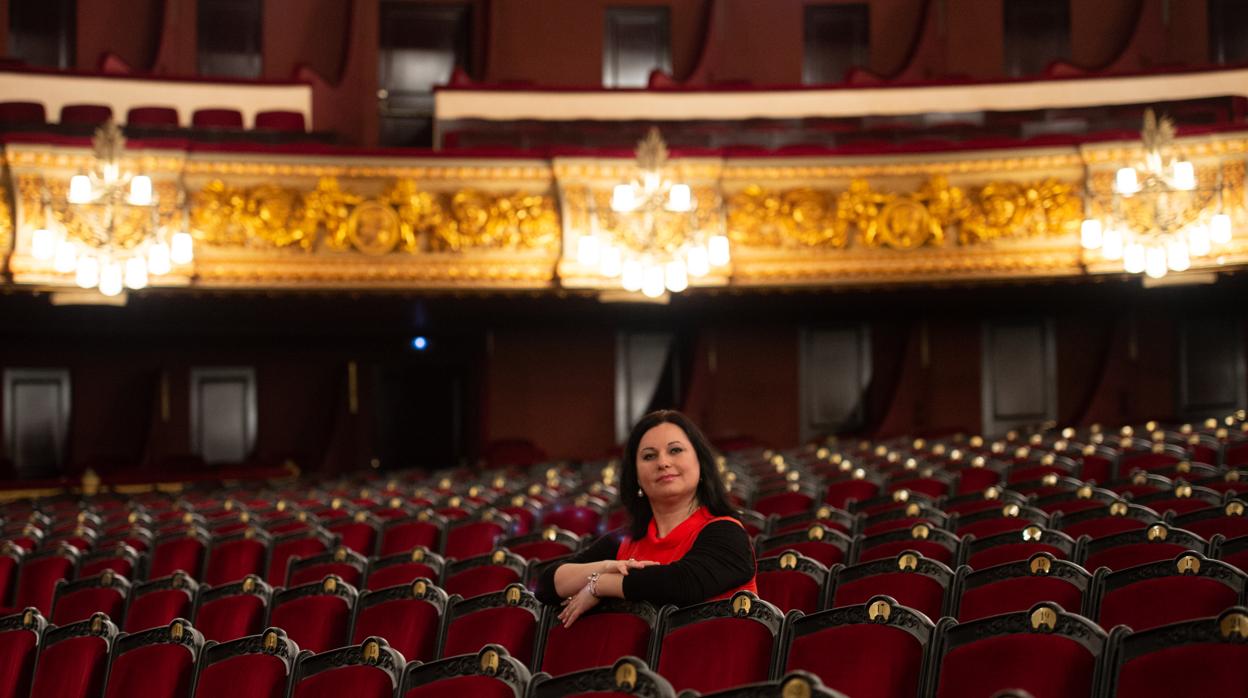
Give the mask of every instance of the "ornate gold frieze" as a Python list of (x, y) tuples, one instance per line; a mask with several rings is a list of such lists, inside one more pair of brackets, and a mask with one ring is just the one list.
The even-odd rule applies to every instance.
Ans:
[(353, 251), (376, 257), (392, 253), (461, 252), (472, 250), (556, 250), (560, 227), (552, 196), (544, 194), (516, 193), (498, 194), (467, 188), (451, 193), (435, 193), (420, 188), (414, 180), (396, 180), (375, 198), (345, 191), (336, 178), (325, 177), (310, 191), (272, 185), (245, 187), (230, 186), (221, 180), (212, 181), (192, 197), (191, 217), (194, 233), (210, 247), (281, 248), (292, 247), (305, 250)]
[(1062, 236), (1075, 232), (1082, 217), (1082, 202), (1074, 185), (1051, 179), (1026, 184), (1009, 181), (993, 182), (970, 188), (952, 186), (944, 176), (930, 177), (916, 191), (880, 191), (863, 179), (854, 179), (842, 193), (808, 187), (774, 191), (754, 184), (728, 199), (728, 231), (734, 243), (748, 247), (843, 249), (856, 246), (905, 250), (952, 244), (966, 245), (1005, 239)]
[(10, 191), (8, 185), (4, 183), (0, 183), (0, 255), (6, 254), (11, 248), (13, 243), (14, 221), (13, 213), (9, 203), (10, 197)]
[(155, 209), (121, 206), (114, 210), (120, 216), (112, 221), (110, 231), (102, 216), (103, 205), (84, 205), (70, 206), (67, 201), (68, 181), (62, 178), (46, 179), (38, 174), (24, 174), (17, 177), (18, 201), (24, 221), (32, 228), (47, 225), (54, 225), (64, 229), (69, 237), (89, 246), (97, 246), (105, 242), (98, 236), (109, 232), (115, 247), (129, 249), (145, 240), (154, 227), (174, 225), (179, 221), (178, 200), (178, 189), (175, 183), (167, 180), (153, 181), (153, 192), (157, 201)]

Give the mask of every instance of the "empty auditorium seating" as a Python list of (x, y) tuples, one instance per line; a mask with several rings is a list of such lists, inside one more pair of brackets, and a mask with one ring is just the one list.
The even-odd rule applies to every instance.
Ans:
[(18, 571), (13, 607), (18, 608), (33, 607), (39, 610), (41, 614), (50, 615), (53, 598), (59, 580), (73, 578), (80, 556), (79, 550), (73, 546), (63, 542), (52, 548), (41, 549), (26, 555)]
[(1030, 525), (1019, 531), (1011, 531), (979, 539), (968, 538), (965, 547), (963, 562), (973, 568), (978, 569), (1025, 559), (1038, 552), (1046, 552), (1060, 559), (1074, 558), (1076, 541), (1066, 534), (1034, 525)]
[(1095, 618), (1107, 630), (1119, 624), (1126, 625), (1136, 632), (1172, 623), (1216, 615), (1228, 607), (1243, 603), (1248, 576), (1237, 568), (1194, 552), (1184, 552), (1172, 560), (1149, 563), (1106, 574), (1102, 569)]
[[(805, 671), (791, 671), (775, 681), (763, 682), (736, 687), (701, 695), (705, 698), (752, 698), (760, 696), (808, 696), (812, 698), (849, 698), (844, 694), (829, 688), (815, 675)], [(995, 698), (1006, 698), (999, 696)]]
[(433, 698), (450, 695), (479, 696), (486, 698), (519, 698), (524, 695), (530, 679), (530, 673), (523, 663), (510, 656), (505, 648), (494, 644), (487, 644), (474, 653), (450, 657), (427, 664), (409, 664), (403, 672), (398, 696), (402, 698)]
[(1083, 509), (1072, 513), (1064, 513), (1055, 520), (1055, 527), (1073, 538), (1078, 538), (1085, 535), (1093, 539), (1097, 539), (1123, 532), (1143, 529), (1161, 521), (1161, 516), (1150, 508), (1122, 501), (1113, 501), (1107, 505)]
[(249, 575), (264, 575), (272, 542), (270, 534), (259, 527), (249, 525), (241, 531), (215, 535), (209, 550), (202, 581), (211, 585), (222, 585), (238, 581)]
[(404, 658), (388, 646), (384, 639), (369, 637), (362, 644), (343, 647), (313, 655), (301, 654), (296, 662), (293, 698), (335, 698), (348, 695), (358, 698), (392, 698), (398, 686), (404, 667)]
[(793, 618), (786, 628), (779, 665), (785, 671), (804, 670), (816, 675), (829, 687), (847, 695), (868, 698), (899, 698), (917, 695), (925, 683), (925, 659), (934, 634), (934, 623), (923, 615), (898, 603), (888, 596), (874, 596), (865, 603)]
[(0, 698), (26, 698), (29, 694), (36, 657), (47, 622), (36, 609), (30, 608), (21, 612), (0, 618)]
[(181, 531), (174, 531), (161, 535), (154, 541), (148, 564), (148, 577), (153, 578), (166, 577), (180, 570), (198, 580), (202, 574), (204, 563), (212, 538), (208, 531), (196, 525)]
[(217, 644), (209, 644), (202, 652), (193, 698), (285, 698), (293, 677), (294, 666), (299, 650), (281, 629), (269, 628), (262, 634), (256, 634)]
[[(728, 599), (706, 602), (667, 612), (661, 617), (656, 668), (678, 691), (689, 689), (706, 692), (767, 680), (775, 658), (783, 616), (777, 608), (748, 592), (738, 592)], [(717, 657), (715, 662), (706, 662), (705, 657)]]
[(610, 665), (596, 665), (592, 668), (553, 677), (544, 672), (533, 675), (528, 695), (532, 698), (562, 698), (566, 696), (581, 694), (606, 695), (617, 694), (650, 696), (654, 698), (676, 698), (675, 690), (663, 677), (651, 670), (645, 662), (636, 656), (623, 656)]
[(1088, 543), (1082, 553), (1084, 567), (1091, 571), (1104, 566), (1114, 571), (1148, 563), (1171, 559), (1183, 552), (1190, 550), (1204, 554), (1208, 552), (1208, 543), (1202, 538), (1184, 530), (1172, 528), (1163, 523), (1150, 525), (1147, 529), (1129, 531), (1094, 540)]
[(957, 565), (961, 541), (956, 535), (943, 529), (935, 528), (924, 522), (912, 526), (907, 530), (895, 530), (862, 539), (859, 544), (858, 562), (862, 562), (895, 556), (904, 550), (913, 550), (927, 558), (939, 561), (947, 565)]
[(522, 535), (512, 536), (501, 541), (500, 546), (528, 560), (542, 561), (576, 552), (579, 548), (581, 541), (579, 536), (570, 531), (552, 526), (546, 526), (542, 530)]
[(280, 110), (267, 110), (258, 112), (255, 117), (255, 129), (260, 130), (267, 130), (291, 133), (303, 133), (306, 129), (304, 115), (300, 112)]
[(176, 619), (166, 627), (159, 627), (121, 636), (115, 642), (107, 680), (104, 698), (180, 698), (190, 693), (196, 664), (203, 647), (203, 638), (186, 620)]
[(777, 606), (784, 614), (795, 609), (811, 614), (824, 606), (829, 581), (829, 568), (814, 560), (791, 550), (787, 550), (779, 555), (757, 559), (756, 567), (756, 581), (760, 597)]
[(408, 661), (428, 662), (436, 659), (441, 623), (446, 614), (449, 602), (447, 594), (428, 579), (420, 578), (408, 584), (364, 592), (359, 599), (354, 624), (352, 644), (362, 644), (369, 636), (382, 637)]
[(1113, 661), (1106, 674), (1107, 694), (1122, 698), (1161, 698), (1171, 696), (1225, 695), (1228, 691), (1243, 690), (1243, 668), (1248, 662), (1248, 608), (1237, 606), (1226, 610), (1215, 617), (1208, 617), (1166, 625), (1127, 635), (1121, 639), (1112, 657)]
[(375, 554), (379, 540), (382, 522), (379, 518), (367, 511), (358, 511), (348, 518), (341, 518), (326, 525), (326, 529), (332, 534), (338, 536), (340, 540), (340, 544), (366, 557)]
[(196, 605), (193, 621), (195, 626), (208, 641), (227, 642), (259, 633), (262, 628), (271, 602), (273, 591), (262, 579), (254, 575), (250, 575), (239, 581), (221, 586), (201, 589)]
[(1080, 566), (1070, 561), (1057, 559), (1051, 553), (1036, 553), (1028, 559), (972, 571), (968, 566), (958, 570), (956, 619), (961, 623), (989, 616), (1027, 610), (1042, 601), (1053, 601), (1066, 608), (1085, 613), (1088, 607), (1085, 600), (1092, 582), (1092, 575)]
[(652, 637), (659, 621), (659, 610), (649, 603), (614, 599), (603, 599), (599, 604), (579, 618), (571, 627), (565, 628), (554, 612), (547, 613), (543, 627), (541, 671), (549, 675), (557, 676), (609, 665), (626, 656), (648, 656)]
[(117, 627), (103, 614), (97, 614), (87, 620), (47, 630), (43, 637), (31, 687), (31, 696), (56, 696), (60, 698), (96, 698), (102, 695), (105, 681), (109, 655), (118, 634)]
[(285, 589), (274, 594), (269, 620), (270, 625), (285, 629), (290, 637), (300, 648), (319, 653), (343, 646), (346, 642), (358, 594), (357, 590), (332, 574), (321, 581)]
[(198, 584), (186, 574), (179, 571), (169, 576), (152, 580), (132, 587), (124, 625), (125, 632), (131, 633), (169, 624), (176, 618), (190, 618), (193, 614), (193, 609), (198, 593)]
[(191, 121), (193, 126), (197, 128), (240, 129), (244, 127), (242, 114), (238, 109), (222, 108), (202, 108), (193, 111)]
[(757, 555), (761, 557), (778, 554), (788, 550), (794, 550), (826, 566), (850, 561), (854, 541), (843, 533), (827, 527), (816, 522), (804, 530), (763, 537), (757, 540), (756, 547)]
[(1232, 499), (1220, 507), (1204, 509), (1177, 516), (1172, 521), (1175, 527), (1189, 531), (1208, 540), (1215, 535), (1221, 535), (1227, 539), (1248, 535), (1248, 516), (1244, 515), (1248, 503), (1240, 499)]
[(453, 599), (445, 621), (440, 653), (444, 657), (473, 653), (484, 644), (493, 643), (504, 647), (509, 653), (527, 666), (531, 666), (539, 652), (538, 639), (540, 624), (546, 609), (533, 594), (517, 583), (503, 590), (465, 599)]
[(955, 572), (942, 563), (925, 558), (912, 551), (904, 551), (895, 558), (885, 558), (845, 567), (837, 571), (830, 584), (834, 585), (830, 594), (829, 608), (864, 604), (876, 595), (890, 596), (895, 602), (924, 614), (930, 619), (939, 619), (949, 605)]
[(429, 579), (436, 584), (440, 584), (446, 562), (443, 557), (423, 547), (416, 547), (409, 551), (374, 559), (369, 567), (366, 587), (370, 589), (380, 589), (409, 583), (420, 577)]
[(457, 594), (465, 598), (469, 598), (487, 593), (499, 591), (511, 584), (523, 581), (527, 564), (522, 557), (503, 549), (466, 559), (450, 561), (445, 569), (443, 587), (451, 594)]
[(103, 546), (97, 545), (97, 549), (81, 556), (78, 574), (82, 577), (94, 576), (106, 570), (110, 570), (119, 575), (130, 579), (137, 578), (140, 572), (143, 559), (137, 550), (124, 542), (117, 542), (110, 546)]
[(381, 557), (409, 551), (417, 547), (424, 547), (440, 554), (443, 548), (447, 524), (446, 517), (429, 510), (424, 510), (415, 515), (387, 520), (382, 528), (379, 552)]
[(176, 128), (179, 123), (178, 111), (172, 107), (158, 106), (140, 106), (131, 108), (127, 111), (126, 120), (127, 126)]
[(130, 592), (130, 582), (109, 569), (97, 575), (72, 581), (58, 580), (52, 607), (51, 622), (58, 626), (89, 619), (94, 613), (101, 612), (112, 618), (120, 619)]
[(992, 695), (1003, 689), (1023, 689), (1036, 698), (1055, 698), (1063, 696), (1092, 696), (1100, 685), (1099, 667), (1108, 643), (1107, 634), (1084, 617), (1065, 611), (1056, 604), (1044, 602), (1027, 611), (1004, 614), (960, 624), (944, 619), (937, 631), (937, 649), (933, 658), (931, 679), (939, 698)]
[(335, 575), (354, 587), (360, 587), (363, 582), (368, 562), (366, 557), (344, 546), (339, 546), (333, 550), (305, 558), (296, 557), (290, 561), (285, 586), (295, 586), (318, 581), (329, 575)]

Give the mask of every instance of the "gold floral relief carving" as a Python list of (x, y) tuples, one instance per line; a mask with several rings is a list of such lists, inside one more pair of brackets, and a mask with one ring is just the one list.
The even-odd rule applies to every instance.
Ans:
[(728, 206), (729, 231), (734, 242), (751, 247), (844, 249), (853, 246), (905, 250), (956, 243), (967, 245), (1003, 239), (1058, 236), (1074, 233), (1082, 217), (1082, 202), (1075, 185), (1050, 179), (1034, 183), (996, 182), (968, 189), (951, 185), (944, 176), (934, 176), (912, 192), (879, 191), (864, 179), (854, 179), (840, 194), (807, 188), (775, 191), (752, 185), (730, 198)]
[(589, 221), (592, 216), (599, 229), (610, 234), (624, 247), (638, 251), (660, 249), (674, 252), (696, 237), (695, 233), (700, 230), (719, 231), (723, 226), (721, 199), (715, 187), (693, 186), (690, 191), (694, 204), (692, 213), (674, 212), (661, 209), (651, 213), (654, 217), (653, 226), (641, 223), (637, 213), (617, 213), (611, 209), (612, 190), (608, 189), (593, 190), (592, 194), (581, 188), (573, 188), (574, 198), (569, 207), (569, 221), (585, 223), (573, 229), (585, 230), (590, 228)]
[(395, 180), (381, 195), (371, 198), (344, 191), (335, 177), (325, 177), (309, 192), (276, 186), (232, 187), (217, 179), (192, 196), (192, 226), (198, 237), (209, 245), (224, 247), (295, 248), (306, 250), (355, 251), (375, 257), (392, 253), (460, 252), (472, 249), (521, 249), (554, 248), (558, 243), (560, 224), (552, 197), (542, 194), (491, 194), (468, 188), (446, 195), (421, 190), (413, 180)]
[(0, 253), (6, 252), (11, 248), (13, 241), (14, 221), (13, 212), (9, 203), (10, 197), (9, 185), (0, 182)]

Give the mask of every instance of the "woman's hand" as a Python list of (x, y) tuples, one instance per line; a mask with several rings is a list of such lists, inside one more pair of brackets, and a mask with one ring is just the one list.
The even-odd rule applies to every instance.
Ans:
[(598, 604), (599, 599), (591, 593), (591, 587), (588, 582), (574, 595), (563, 601), (563, 608), (558, 617), (564, 628), (568, 628), (582, 615)]
[(619, 574), (623, 576), (627, 576), (630, 569), (641, 569), (653, 565), (661, 564), (654, 561), (639, 561), (631, 558), (627, 560), (606, 560), (602, 561), (602, 568), (598, 571), (602, 574)]

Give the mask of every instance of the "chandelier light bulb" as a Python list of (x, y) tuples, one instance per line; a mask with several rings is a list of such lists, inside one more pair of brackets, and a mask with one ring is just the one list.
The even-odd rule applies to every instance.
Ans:
[(596, 236), (592, 235), (583, 235), (579, 237), (577, 247), (577, 259), (580, 264), (586, 266), (592, 266), (598, 264), (600, 256), (600, 249), (599, 240)]
[(90, 203), (92, 196), (92, 189), (89, 177), (85, 175), (74, 175), (70, 181), (70, 186), (67, 198), (70, 204), (85, 204)]
[(144, 257), (140, 255), (136, 255), (126, 260), (124, 267), (124, 282), (126, 287), (135, 290), (139, 290), (148, 286), (148, 270), (146, 261)]
[(686, 184), (675, 184), (670, 189), (669, 194), (668, 209), (675, 212), (679, 212), (683, 213), (691, 211), (693, 207), (691, 191), (690, 187)]
[(686, 254), (686, 262), (688, 274), (696, 278), (706, 276), (710, 270), (710, 265), (708, 252), (706, 247), (702, 245), (693, 245), (688, 250)]
[(611, 208), (614, 212), (623, 213), (632, 211), (636, 205), (636, 194), (633, 187), (628, 184), (617, 184), (613, 189), (611, 203)]
[(647, 194), (655, 192), (659, 189), (662, 179), (660, 173), (656, 171), (648, 171), (643, 174), (643, 189)]
[(622, 272), (622, 252), (620, 248), (613, 244), (606, 244), (601, 251), (599, 263), (599, 269), (601, 274), (609, 278), (614, 278), (620, 276)]
[(1115, 191), (1120, 194), (1127, 195), (1133, 194), (1139, 191), (1137, 174), (1134, 168), (1130, 167), (1123, 167), (1117, 171), (1115, 179)]
[(1113, 228), (1109, 228), (1103, 232), (1102, 249), (1102, 255), (1105, 260), (1110, 261), (1115, 261), (1123, 258), (1124, 250), (1123, 236), (1120, 230)]
[(1198, 224), (1191, 225), (1186, 231), (1189, 255), (1193, 257), (1201, 257), (1207, 255), (1211, 252), (1210, 228), (1203, 224)]
[(46, 261), (52, 259), (56, 253), (57, 247), (56, 235), (51, 230), (44, 228), (33, 230), (31, 237), (31, 253), (34, 258), (41, 261)]
[(641, 291), (646, 297), (655, 298), (662, 296), (666, 288), (664, 267), (660, 264), (652, 263), (645, 266), (643, 276)]
[(146, 206), (152, 204), (152, 183), (150, 177), (143, 175), (137, 175), (132, 178), (130, 185), (129, 204), (140, 206)]
[(174, 264), (182, 265), (190, 263), (193, 259), (193, 240), (189, 232), (182, 231), (174, 234), (171, 241), (171, 259)]
[(621, 284), (624, 289), (629, 292), (636, 292), (641, 290), (643, 283), (643, 267), (639, 261), (631, 259), (623, 262), (621, 272)]
[(1190, 268), (1190, 259), (1188, 245), (1180, 238), (1176, 238), (1169, 241), (1166, 246), (1166, 258), (1170, 270), (1176, 272), (1183, 272)]
[(688, 288), (688, 276), (685, 263), (680, 260), (676, 259), (668, 262), (665, 266), (665, 283), (667, 290), (676, 293), (682, 292)]
[(708, 261), (713, 266), (723, 266), (728, 264), (730, 260), (729, 241), (727, 236), (723, 235), (714, 235), (709, 239), (708, 252)]
[(77, 268), (77, 251), (75, 243), (69, 240), (63, 239), (58, 242), (54, 259), (53, 266), (56, 272), (64, 274), (73, 273)]
[(1196, 182), (1193, 164), (1189, 161), (1176, 161), (1172, 163), (1172, 176), (1175, 188), (1186, 191), (1194, 190), (1196, 187)]
[(105, 162), (102, 167), (103, 177), (104, 181), (107, 185), (111, 185), (116, 182), (117, 182), (120, 177), (120, 164), (116, 162)]
[(1209, 232), (1211, 242), (1215, 244), (1226, 244), (1230, 242), (1232, 238), (1232, 228), (1230, 216), (1226, 214), (1217, 214), (1212, 217)]
[(1168, 270), (1167, 257), (1165, 248), (1159, 245), (1155, 245), (1147, 247), (1146, 256), (1145, 272), (1150, 278), (1159, 279), (1166, 275)]
[(99, 273), (99, 292), (106, 296), (116, 296), (122, 291), (123, 285), (123, 271), (121, 263), (116, 260), (110, 259), (102, 262)]
[(99, 261), (95, 256), (87, 254), (79, 257), (77, 261), (75, 279), (76, 284), (81, 288), (87, 289), (95, 287), (99, 284), (100, 278), (100, 268)]
[(1084, 249), (1093, 250), (1100, 248), (1103, 240), (1103, 234), (1101, 221), (1096, 219), (1085, 219), (1081, 225), (1081, 242)]
[(1145, 248), (1141, 243), (1134, 242), (1125, 246), (1122, 252), (1122, 257), (1124, 269), (1127, 273), (1136, 274), (1141, 273), (1145, 271), (1147, 266), (1147, 254)]
[(169, 273), (171, 269), (170, 250), (168, 244), (161, 240), (157, 240), (149, 244), (147, 251), (147, 266), (149, 273), (159, 276)]

